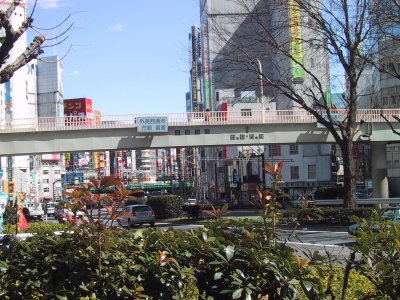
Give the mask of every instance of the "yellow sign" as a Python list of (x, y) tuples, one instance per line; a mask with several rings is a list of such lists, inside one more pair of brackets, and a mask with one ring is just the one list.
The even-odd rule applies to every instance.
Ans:
[(303, 64), (302, 41), (301, 15), (300, 9), (297, 0), (289, 0), (290, 18), (291, 43), (292, 67), (292, 71), (293, 79), (303, 79), (304, 75), (304, 71), (301, 65)]

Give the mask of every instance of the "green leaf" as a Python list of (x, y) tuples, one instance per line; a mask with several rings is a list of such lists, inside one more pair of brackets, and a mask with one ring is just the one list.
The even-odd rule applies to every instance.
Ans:
[(312, 288), (312, 283), (309, 281), (303, 281), (302, 283), (303, 287), (307, 290), (305, 291), (310, 291)]
[(146, 244), (148, 246), (150, 246), (154, 244), (158, 241), (159, 237), (157, 233), (158, 232), (153, 232), (148, 236)]
[(83, 285), (81, 285), (78, 287), (84, 291), (89, 292), (89, 290)]
[(228, 261), (230, 261), (234, 254), (234, 247), (232, 246), (227, 246), (225, 249), (226, 257)]
[(33, 285), (36, 287), (40, 287), (41, 286), (41, 282), (39, 280), (35, 280), (37, 281), (33, 282)]
[(238, 288), (240, 289), (235, 290), (232, 295), (232, 299), (237, 299), (241, 297), (243, 290), (243, 288)]
[(217, 272), (216, 274), (215, 272), (214, 279), (214, 280), (218, 280), (222, 278), (223, 273), (221, 272)]

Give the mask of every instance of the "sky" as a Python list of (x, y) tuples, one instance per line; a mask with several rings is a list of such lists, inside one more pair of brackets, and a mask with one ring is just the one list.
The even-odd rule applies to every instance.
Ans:
[[(101, 110), (103, 115), (129, 114), (157, 112), (185, 112), (185, 94), (189, 89), (189, 43), (188, 36), (192, 25), (200, 25), (199, 0), (131, 0), (122, 2), (114, 1), (82, 0), (38, 0), (33, 16), (34, 24), (40, 33), (45, 34), (50, 38), (61, 33), (73, 22), (72, 28), (65, 35), (69, 38), (59, 45), (53, 45), (53, 41), (49, 40), (45, 43), (49, 46), (41, 57), (56, 55), (62, 58), (64, 99), (85, 97), (93, 99), (93, 109)], [(36, 33), (32, 32), (28, 36), (28, 44)], [(67, 16), (71, 16), (62, 26), (58, 26)], [(56, 27), (54, 30), (43, 30)]]

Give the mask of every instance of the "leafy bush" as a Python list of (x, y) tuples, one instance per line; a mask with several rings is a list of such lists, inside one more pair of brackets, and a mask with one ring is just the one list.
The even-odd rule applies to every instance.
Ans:
[(5, 225), (9, 225), (16, 224), (17, 212), (16, 208), (15, 207), (8, 204), (5, 209), (4, 213), (3, 214), (3, 224)]
[(184, 205), (183, 207), (183, 211), (187, 213), (187, 214), (190, 218), (197, 219), (200, 217), (202, 210), (202, 206), (197, 204), (193, 204), (195, 205)]
[[(346, 299), (353, 300), (358, 300), (376, 293), (376, 289), (370, 280), (359, 272), (355, 270), (351, 270), (349, 276), (349, 283), (346, 295)], [(317, 265), (312, 267), (311, 271), (307, 278), (313, 281), (318, 281), (318, 290), (314, 293), (319, 295), (315, 297), (318, 299), (323, 299), (328, 287), (329, 277), (331, 275), (331, 271), (328, 266), (324, 265)], [(339, 298), (342, 292), (343, 279), (344, 275), (344, 270), (338, 266), (333, 267), (333, 278), (332, 282), (331, 293)], [(303, 291), (299, 295), (299, 300), (307, 299), (307, 297)]]
[(361, 225), (357, 231), (358, 235), (354, 238), (356, 241), (355, 245), (352, 247), (354, 251), (361, 254), (362, 259), (360, 263), (356, 265), (356, 269), (370, 279), (375, 286), (378, 292), (373, 299), (382, 299), (385, 297), (392, 299), (400, 299), (400, 274), (398, 271), (400, 267), (400, 222), (395, 223), (391, 220), (384, 220), (379, 211), (375, 211), (373, 215), (367, 219), (353, 218), (357, 223)]
[[(70, 229), (71, 225), (68, 223), (63, 223), (43, 222), (31, 222), (33, 223), (29, 223), (29, 228), (28, 228), (24, 230), (20, 230), (17, 232), (24, 233), (37, 233), (39, 234), (44, 233), (42, 234), (52, 233), (55, 231), (64, 231)], [(5, 231), (4, 233), (6, 233), (11, 234), (15, 232), (15, 225), (11, 225), (13, 226), (6, 226), (4, 227)]]
[(360, 218), (367, 218), (373, 214), (373, 208), (347, 208), (325, 207), (321, 207), (317, 208), (300, 209), (286, 210), (281, 210), (281, 219), (285, 222), (295, 221), (300, 222), (304, 222), (304, 216), (308, 211), (314, 223), (334, 224), (347, 225), (352, 224), (352, 217), (356, 216)]
[(314, 195), (315, 199), (337, 199), (335, 198), (343, 199), (344, 192), (344, 188), (340, 186), (323, 186), (325, 187), (320, 187), (315, 191)]
[(147, 200), (147, 204), (151, 206), (155, 212), (156, 218), (160, 219), (173, 218), (182, 216), (183, 206), (184, 201), (182, 197), (175, 195), (166, 195), (162, 196), (152, 197)]
[(178, 297), (182, 299), (186, 298), (183, 291), (190, 278), (190, 270), (181, 267), (173, 260), (169, 259), (163, 251), (146, 252), (144, 241), (151, 244), (147, 236), (142, 237), (123, 230), (105, 230), (104, 234), (107, 241), (103, 246), (101, 270), (99, 267), (97, 253), (98, 242), (96, 228), (92, 227), (83, 229), (78, 227), (72, 234), (65, 233), (58, 237), (41, 235), (30, 238), (23, 242), (12, 241), (11, 251), (2, 249), (0, 256), (2, 269), (1, 273), (0, 290), (3, 299), (53, 299), (66, 297), (70, 299), (78, 299), (82, 297), (95, 297), (95, 299), (138, 299), (145, 298), (143, 293), (154, 299), (172, 299)]

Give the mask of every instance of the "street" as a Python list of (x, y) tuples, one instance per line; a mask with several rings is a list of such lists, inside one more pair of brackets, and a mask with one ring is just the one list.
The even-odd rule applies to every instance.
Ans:
[[(285, 242), (291, 247), (300, 251), (308, 251), (312, 252), (317, 250), (324, 256), (328, 251), (331, 256), (342, 258), (349, 258), (350, 251), (347, 246), (352, 244), (354, 241), (349, 234), (345, 231), (345, 227), (336, 227), (330, 231), (329, 225), (322, 229), (314, 229), (314, 226), (301, 225), (294, 231), (290, 229), (278, 229), (278, 232), (281, 242)], [(192, 229), (195, 230), (203, 227), (204, 225), (194, 220), (193, 221), (189, 220), (186, 222), (177, 222), (166, 220), (160, 220), (156, 222), (156, 227), (166, 230), (170, 228), (187, 231)], [(262, 214), (262, 210), (254, 209), (243, 209), (241, 210), (231, 210), (224, 217), (258, 218)], [(53, 217), (48, 217), (48, 222), (57, 222)], [(148, 225), (141, 226), (143, 227), (136, 226), (135, 229), (148, 227)], [(120, 226), (114, 221), (112, 227)], [(94, 210), (92, 215), (97, 216), (97, 210)], [(106, 215), (104, 210), (101, 215), (104, 219)]]

